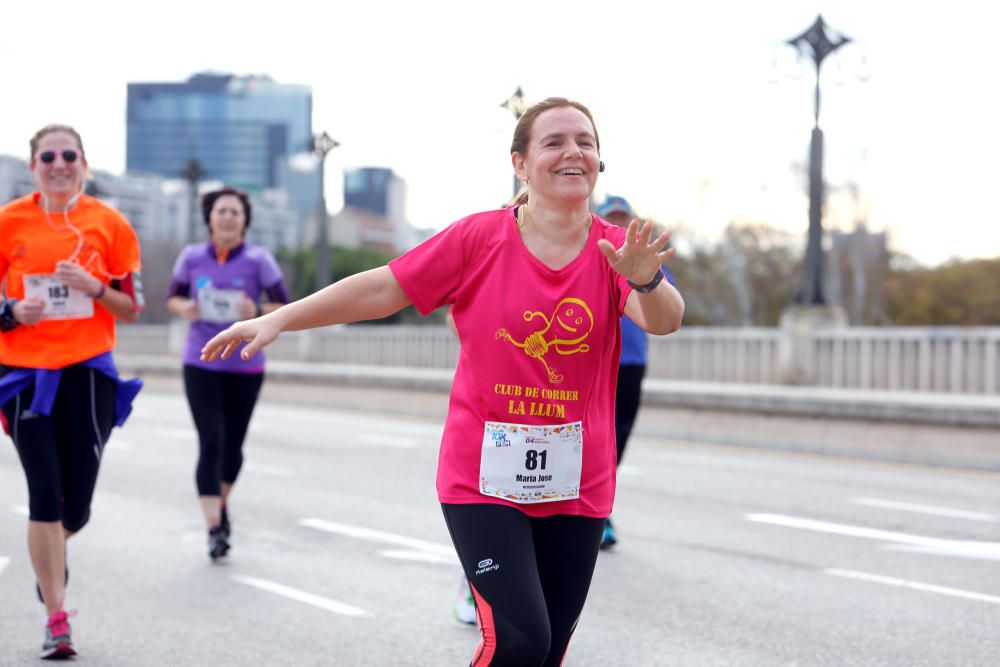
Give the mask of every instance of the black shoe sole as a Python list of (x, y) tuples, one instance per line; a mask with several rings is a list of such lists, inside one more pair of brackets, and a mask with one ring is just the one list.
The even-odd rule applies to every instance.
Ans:
[(210, 559), (214, 562), (228, 555), (228, 548), (220, 548), (218, 549), (213, 549), (209, 554)]
[(78, 655), (72, 645), (65, 643), (61, 643), (47, 652), (43, 652), (40, 657), (47, 660), (60, 660), (69, 658)]

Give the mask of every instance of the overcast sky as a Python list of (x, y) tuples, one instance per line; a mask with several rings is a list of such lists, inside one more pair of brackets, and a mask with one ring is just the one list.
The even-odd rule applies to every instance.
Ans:
[[(58, 1), (5, 3), (0, 51), (0, 154), (26, 155), (29, 136), (44, 123), (74, 124), (83, 134), (91, 167), (117, 172), (125, 169), (125, 85), (131, 81), (181, 81), (198, 71), (269, 74), (280, 82), (308, 84), (314, 91), (314, 125), (343, 143), (329, 158), (331, 202), (340, 197), (339, 169), (357, 166), (389, 166), (407, 180), (409, 219), (416, 226), (439, 228), (468, 213), (495, 207), (511, 194), (509, 147), (514, 118), (498, 105), (520, 85), (532, 101), (559, 94), (588, 104), (596, 117), (607, 168), (597, 192), (623, 194), (641, 214), (670, 223), (682, 221), (710, 239), (730, 220), (760, 220), (804, 234), (807, 223), (803, 170), (811, 126), (813, 71), (810, 62), (796, 67), (793, 50), (781, 43), (807, 28), (820, 11), (829, 25), (855, 39), (824, 65), (822, 123), (827, 139), (827, 181), (833, 189), (854, 181), (868, 203), (863, 210), (872, 229), (889, 231), (892, 245), (931, 265), (951, 257), (1000, 256), (1000, 213), (996, 204), (996, 157), (1000, 152), (1000, 95), (996, 95), (996, 8), (974, 0), (906, 3), (707, 0), (696, 2), (510, 0), (322, 3), (313, 1), (116, 3)], [(846, 211), (830, 224), (849, 230), (856, 215)]]

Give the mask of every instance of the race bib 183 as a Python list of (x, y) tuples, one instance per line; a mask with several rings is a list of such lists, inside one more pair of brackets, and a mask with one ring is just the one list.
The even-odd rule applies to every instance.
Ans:
[(26, 274), (24, 278), (24, 288), (25, 298), (41, 299), (45, 304), (41, 319), (76, 319), (89, 318), (93, 316), (93, 299), (84, 292), (69, 287), (59, 280), (55, 274)]

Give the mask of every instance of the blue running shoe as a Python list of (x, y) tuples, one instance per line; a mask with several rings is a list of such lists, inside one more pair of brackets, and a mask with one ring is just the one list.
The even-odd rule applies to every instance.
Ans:
[(609, 518), (607, 519), (605, 525), (601, 543), (600, 545), (600, 549), (605, 550), (615, 545), (617, 541), (615, 530)]

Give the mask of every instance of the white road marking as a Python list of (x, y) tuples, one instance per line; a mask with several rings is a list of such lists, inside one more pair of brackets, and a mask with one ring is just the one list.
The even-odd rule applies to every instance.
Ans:
[(249, 471), (261, 474), (282, 477), (291, 477), (292, 473), (288, 469), (270, 465), (252, 462), (246, 462), (244, 468)]
[(384, 532), (363, 527), (332, 522), (317, 518), (304, 518), (299, 521), (299, 525), (323, 531), (375, 542), (381, 542), (441, 555), (455, 555), (453, 546), (430, 542)]
[(826, 574), (878, 583), (933, 593), (996, 604), (1000, 604), (1000, 597), (991, 595), (919, 582), (865, 573), (856, 571), (832, 568), (824, 570)]
[(1000, 560), (1000, 543), (944, 539), (835, 523), (770, 514), (747, 514), (745, 518), (750, 521), (876, 540), (918, 547), (924, 553), (989, 560)]
[(11, 508), (13, 513), (26, 517), (30, 517), (30, 511), (27, 505), (15, 505)]
[(981, 512), (954, 509), (928, 505), (865, 497), (856, 497), (852, 499), (855, 504), (918, 513), (967, 519), (977, 521), (996, 522), (998, 517), (992, 514)]
[(0, 556), (0, 573), (1, 575), (3, 571), (10, 561), (10, 557), (6, 557)]
[(363, 434), (358, 437), (364, 444), (409, 449), (416, 447), (417, 442), (414, 438), (377, 434)]
[(241, 583), (294, 600), (308, 604), (342, 615), (354, 617), (373, 617), (372, 613), (357, 607), (309, 593), (292, 588), (273, 582), (252, 577), (232, 575), (233, 579)]

